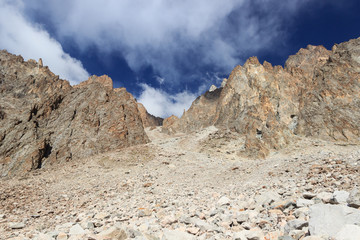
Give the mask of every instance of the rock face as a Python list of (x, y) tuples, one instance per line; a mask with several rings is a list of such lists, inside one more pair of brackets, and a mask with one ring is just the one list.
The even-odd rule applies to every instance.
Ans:
[(243, 66), (237, 66), (232, 72), (223, 87), (212, 92), (208, 92), (196, 99), (190, 108), (179, 120), (164, 128), (170, 128), (174, 131), (192, 131), (199, 128), (213, 125), (235, 131), (245, 136), (245, 140), (242, 154), (252, 158), (266, 157), (272, 149), (278, 149), (287, 145), (294, 135), (322, 138), (328, 140), (358, 142), (360, 133), (360, 38), (334, 46), (330, 51), (321, 46), (309, 46), (305, 49), (301, 49), (296, 55), (289, 57), (283, 69), (280, 65), (274, 67), (268, 62), (260, 63), (256, 57), (249, 58)]
[(73, 87), (66, 81), (60, 79), (45, 67), (33, 60), (25, 62), (21, 56), (15, 56), (4, 51), (0, 51), (0, 173), (2, 177), (28, 171), (34, 169), (41, 168), (45, 165), (77, 158), (85, 157), (95, 154), (135, 144), (147, 143), (148, 139), (143, 127), (135, 98), (124, 89), (112, 89), (112, 80), (107, 76), (98, 77), (94, 75), (86, 81)]
[(143, 124), (144, 127), (152, 127), (161, 126), (163, 123), (163, 119), (159, 117), (156, 117), (151, 114), (148, 113), (146, 109), (142, 104), (138, 102), (137, 104), (138, 110), (140, 114)]

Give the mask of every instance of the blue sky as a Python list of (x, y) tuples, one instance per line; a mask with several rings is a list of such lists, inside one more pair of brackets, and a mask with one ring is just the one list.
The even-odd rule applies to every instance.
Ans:
[(55, 73), (75, 84), (87, 79), (89, 75), (108, 75), (113, 79), (115, 87), (125, 87), (154, 115), (166, 117), (172, 114), (180, 116), (196, 97), (204, 92), (213, 84), (219, 86), (223, 77), (227, 77), (235, 66), (244, 63), (248, 57), (257, 56), (262, 63), (265, 59), (275, 65), (283, 65), (288, 56), (295, 53), (307, 44), (322, 45), (330, 49), (333, 44), (360, 37), (360, 1), (356, 0), (337, 1), (333, 0), (186, 0), (179, 1), (169, 0), (110, 0), (104, 1), (74, 0), (51, 1), (47, 0), (0, 0), (0, 48), (15, 54), (20, 54), (26, 59), (37, 59), (41, 57), (46, 65)]

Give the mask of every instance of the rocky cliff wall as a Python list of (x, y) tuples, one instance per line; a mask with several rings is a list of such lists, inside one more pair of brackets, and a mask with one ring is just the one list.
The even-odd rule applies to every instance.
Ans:
[(358, 142), (360, 135), (360, 93), (359, 89), (360, 81), (360, 38), (334, 46), (330, 51), (321, 46), (309, 46), (305, 49), (300, 49), (298, 53), (287, 60), (284, 68), (280, 66), (273, 67), (269, 62), (260, 63), (256, 57), (249, 58), (243, 66), (237, 66), (232, 72), (223, 87), (216, 90), (216, 97), (211, 98), (207, 97), (211, 92), (206, 93), (198, 98), (181, 118), (168, 126), (164, 126), (164, 131), (172, 132), (181, 131), (185, 132), (212, 125), (225, 129), (230, 129), (244, 135), (247, 139), (241, 148), (245, 149), (244, 154), (249, 157), (266, 157), (272, 149), (284, 148), (295, 135), (338, 141), (351, 141)]
[(141, 118), (137, 108), (137, 104), (133, 96), (124, 89), (112, 89), (112, 79), (106, 76), (92, 76), (86, 81), (73, 87), (66, 81), (60, 79), (47, 68), (33, 60), (25, 62), (21, 56), (16, 56), (1, 50), (0, 56), (0, 176), (8, 176), (43, 167), (47, 165), (73, 159), (86, 157), (103, 152), (136, 144), (148, 143), (148, 137), (144, 131)]

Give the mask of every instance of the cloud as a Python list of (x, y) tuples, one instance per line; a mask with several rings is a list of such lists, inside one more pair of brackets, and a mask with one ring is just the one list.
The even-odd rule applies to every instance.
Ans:
[(87, 71), (83, 67), (81, 62), (73, 58), (68, 54), (64, 52), (62, 46), (44, 30), (42, 29), (40, 25), (32, 24), (26, 20), (21, 11), (23, 6), (21, 1), (12, 1), (0, 0), (0, 48), (5, 49), (14, 54), (20, 54), (26, 59), (37, 59), (42, 58), (45, 65), (49, 66), (50, 70), (57, 74), (62, 78), (69, 80), (71, 84), (76, 84), (87, 79), (89, 75)]
[(164, 83), (165, 79), (159, 76), (154, 76), (154, 77), (159, 84), (162, 85)]
[(145, 107), (149, 113), (155, 116), (159, 116), (165, 118), (171, 115), (175, 115), (179, 117), (183, 114), (183, 111), (188, 109), (191, 105), (193, 101), (197, 96), (193, 94), (186, 91), (181, 92), (174, 95), (170, 95), (164, 91), (160, 90), (161, 89), (156, 89), (146, 84), (142, 84), (140, 85), (143, 90), (140, 96), (137, 98), (138, 102), (142, 103)]
[(88, 46), (97, 46), (99, 50), (105, 53), (114, 51), (121, 52), (129, 65), (136, 73), (150, 65), (155, 73), (166, 79), (165, 84), (179, 86), (185, 82), (200, 81), (204, 69), (214, 68), (214, 72), (229, 73), (235, 65), (242, 63), (248, 55), (262, 49), (274, 51), (280, 46), (285, 36), (284, 28), (290, 23), (289, 18), (304, 5), (316, 0), (294, 0), (290, 1), (274, 0), (254, 0), (250, 1), (242, 0), (199, 0), (195, 1), (191, 0), (174, 1), (170, 0), (109, 0), (105, 1), (71, 0), (56, 1), (40, 0), (28, 0), (24, 2), (26, 11), (29, 17), (36, 20), (39, 15), (46, 19), (54, 29), (58, 39), (66, 39), (70, 38), (86, 53)]

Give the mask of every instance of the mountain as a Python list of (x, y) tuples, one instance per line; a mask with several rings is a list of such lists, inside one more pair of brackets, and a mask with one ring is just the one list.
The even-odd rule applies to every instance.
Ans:
[(245, 141), (237, 150), (240, 155), (252, 158), (264, 158), (273, 150), (286, 147), (290, 141), (296, 140), (296, 136), (305, 136), (334, 141), (359, 142), (360, 130), (360, 37), (334, 46), (331, 51), (321, 46), (309, 46), (305, 49), (300, 49), (297, 54), (289, 57), (284, 68), (280, 66), (273, 66), (267, 62), (260, 64), (256, 57), (249, 58), (243, 66), (237, 66), (219, 89), (212, 89), (196, 99), (180, 119), (173, 119), (164, 126), (164, 131), (170, 133), (179, 132), (191, 132), (212, 125), (238, 133), (245, 137)]
[(24, 61), (22, 57), (13, 55), (5, 51), (0, 51), (0, 176), (9, 176), (40, 168), (46, 165), (82, 158), (112, 150), (137, 144), (147, 143), (149, 141), (144, 129), (135, 98), (123, 88), (113, 89), (112, 80), (107, 76), (92, 76), (86, 81), (72, 87), (68, 81), (62, 80), (51, 72), (48, 68), (43, 66), (40, 59), (38, 63), (34, 60)]

